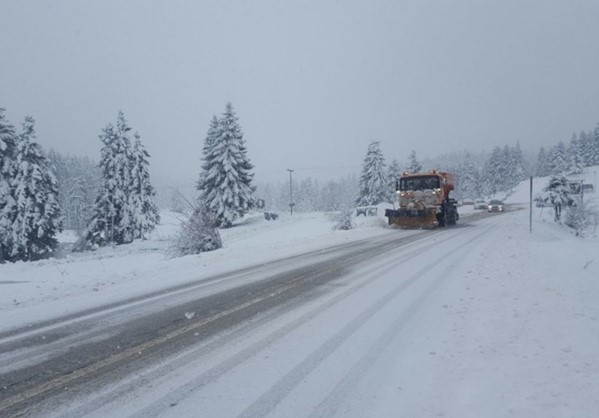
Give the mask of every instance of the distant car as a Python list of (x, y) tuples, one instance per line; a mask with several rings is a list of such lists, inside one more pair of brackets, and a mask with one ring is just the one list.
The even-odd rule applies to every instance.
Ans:
[(506, 209), (505, 208), (504, 202), (503, 202), (499, 200), (491, 200), (489, 203), (487, 208), (488, 212), (502, 212)]
[(488, 205), (487, 204), (485, 200), (481, 199), (478, 199), (474, 201), (474, 209), (486, 209)]

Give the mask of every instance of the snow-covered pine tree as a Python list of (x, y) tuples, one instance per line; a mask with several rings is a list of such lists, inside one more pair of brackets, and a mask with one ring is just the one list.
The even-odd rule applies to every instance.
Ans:
[(0, 107), (0, 264), (9, 259), (12, 246), (12, 228), (13, 222), (16, 216), (16, 202), (14, 196), (14, 180), (16, 173), (16, 148), (17, 138), (15, 130), (13, 126), (6, 118), (4, 114), (4, 109)]
[(549, 155), (549, 161), (550, 173), (553, 175), (563, 175), (567, 173), (569, 166), (568, 160), (567, 150), (563, 142), (560, 141), (557, 145), (553, 147)]
[(516, 187), (516, 186), (527, 177), (528, 170), (518, 141), (514, 147), (506, 147), (506, 156), (508, 163), (506, 169), (507, 187), (512, 188)]
[(388, 199), (391, 203), (394, 201), (396, 188), (399, 180), (402, 174), (401, 168), (398, 161), (395, 159), (393, 159), (387, 170), (387, 179)]
[(85, 239), (88, 243), (101, 246), (112, 243), (119, 244), (130, 243), (133, 239), (133, 233), (132, 214), (129, 197), (131, 186), (131, 144), (128, 133), (131, 129), (127, 124), (122, 111), (118, 113), (116, 129), (112, 124), (106, 126), (99, 137), (103, 144), (99, 166), (102, 172), (103, 182), (94, 207), (94, 214), (88, 229)]
[(138, 238), (145, 239), (145, 234), (153, 230), (160, 221), (159, 210), (154, 201), (155, 195), (155, 190), (150, 181), (149, 166), (149, 154), (141, 142), (139, 133), (134, 133), (135, 140), (133, 145), (131, 161), (132, 165), (131, 170), (131, 174), (130, 207), (133, 215), (132, 220), (132, 226), (134, 238)]
[(591, 146), (590, 144), (589, 150), (591, 155), (590, 154), (589, 160), (591, 164), (589, 165), (599, 165), (599, 122), (593, 131), (592, 139), (590, 142)]
[(567, 152), (569, 160), (568, 162), (569, 164), (568, 174), (578, 174), (582, 173), (584, 165), (583, 156), (583, 152), (582, 145), (575, 133), (572, 136), (570, 143), (568, 147), (568, 152)]
[(507, 144), (503, 146), (502, 152), (500, 168), (500, 182), (501, 186), (500, 190), (504, 191), (511, 188), (514, 181), (512, 173), (516, 167), (516, 163), (512, 156), (511, 148)]
[(483, 170), (483, 174), (486, 192), (492, 195), (500, 191), (505, 189), (504, 168), (503, 170), (504, 162), (504, 154), (500, 147), (495, 147), (490, 156), (486, 162)]
[(422, 164), (417, 160), (416, 153), (414, 150), (412, 150), (409, 157), (408, 167), (408, 171), (411, 173), (417, 173), (421, 171), (422, 169)]
[(578, 137), (578, 142), (579, 140), (582, 156), (583, 162), (583, 166), (587, 167), (592, 165), (593, 152), (592, 148), (593, 148), (593, 131), (586, 132), (583, 130), (581, 130)]
[(542, 146), (539, 151), (536, 164), (535, 173), (537, 177), (545, 177), (550, 174), (550, 170), (548, 156), (546, 151), (544, 147)]
[(459, 175), (458, 179), (460, 191), (463, 198), (474, 199), (481, 196), (481, 188), (478, 169), (475, 166), (469, 153), (466, 153), (464, 161), (458, 170)]
[(102, 181), (102, 176), (97, 164), (88, 158), (61, 154), (53, 150), (49, 150), (48, 157), (52, 170), (57, 181), (58, 193), (58, 200), (63, 221), (63, 228), (76, 231), (80, 236), (84, 233), (88, 221), (92, 218), (95, 199)]
[(207, 185), (205, 185), (205, 177), (208, 171), (205, 167), (207, 167), (207, 156), (210, 155), (211, 151), (214, 146), (218, 142), (220, 135), (219, 131), (221, 127), (218, 118), (214, 114), (211, 120), (209, 128), (207, 132), (202, 151), (202, 169), (200, 173), (197, 185), (197, 190), (204, 190)]
[(176, 186), (171, 192), (170, 203), (169, 208), (170, 210), (179, 214), (184, 214), (188, 208), (188, 204), (187, 200), (183, 194)]
[(531, 168), (524, 158), (524, 155), (520, 146), (519, 140), (511, 150), (511, 154), (514, 165), (512, 175), (512, 187), (516, 187), (520, 182), (524, 180), (529, 176), (531, 172)]
[(254, 202), (253, 167), (248, 157), (243, 135), (231, 103), (228, 103), (216, 129), (216, 138), (212, 137), (214, 117), (205, 142), (202, 170), (199, 179), (198, 186), (200, 202), (210, 212), (214, 214), (217, 226), (226, 228), (231, 226), (236, 219), (240, 218), (252, 208)]
[(55, 178), (51, 172), (48, 160), (36, 140), (33, 117), (27, 116), (23, 124), (23, 133), (17, 138), (16, 157), (17, 166), (14, 184), (17, 215), (13, 222), (12, 231), (12, 247), (10, 257), (12, 261), (19, 260), (29, 261), (45, 257), (55, 251), (58, 244), (56, 234), (61, 231), (60, 211), (57, 198), (57, 186)]
[(388, 194), (389, 194), (384, 157), (381, 150), (379, 141), (372, 141), (369, 146), (368, 150), (363, 163), (359, 184), (359, 189), (358, 196), (355, 202), (357, 206), (368, 206), (375, 205), (388, 200)]

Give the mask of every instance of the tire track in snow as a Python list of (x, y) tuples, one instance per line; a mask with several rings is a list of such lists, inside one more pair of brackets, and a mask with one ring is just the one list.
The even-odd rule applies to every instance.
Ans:
[[(399, 244), (387, 250), (391, 252), (403, 247), (416, 244), (417, 246), (393, 259), (378, 264), (375, 269), (369, 269), (367, 274), (359, 278), (359, 282), (355, 282), (341, 294), (322, 302), (315, 308), (288, 323), (260, 340), (230, 356), (215, 366), (207, 370), (189, 382), (179, 386), (133, 415), (137, 417), (155, 416), (170, 409), (172, 405), (178, 404), (191, 394), (214, 382), (220, 377), (280, 339), (296, 330), (300, 326), (345, 299), (365, 286), (370, 284), (383, 272), (395, 269), (397, 265), (430, 248), (430, 243), (420, 241), (431, 236), (430, 230), (424, 233), (402, 238)], [(133, 391), (144, 381), (153, 381), (179, 368), (184, 368), (199, 357), (203, 356), (220, 349), (226, 344), (237, 343), (252, 331), (242, 327), (205, 345), (194, 348), (191, 352), (176, 357), (163, 366), (143, 374), (121, 386), (113, 389), (94, 400), (86, 400), (86, 405), (59, 416), (69, 417), (80, 416), (88, 414), (112, 401)], [(452, 235), (434, 235), (439, 238), (435, 243), (441, 243), (453, 239)], [(253, 329), (261, 324), (251, 324)], [(266, 318), (263, 322), (267, 322), (270, 318)], [(333, 271), (338, 268), (333, 266)], [(385, 255), (379, 254), (381, 258)]]
[[(318, 306), (250, 345), (230, 356), (190, 381), (178, 386), (156, 401), (144, 407), (132, 416), (136, 417), (158, 416), (170, 410), (173, 405), (177, 405), (190, 396), (216, 381), (222, 376), (247, 360), (294, 331), (303, 324), (315, 318), (323, 312), (344, 301), (351, 295), (357, 292), (366, 285), (372, 285), (381, 274), (395, 270), (398, 265), (425, 251), (434, 250), (437, 245), (442, 245), (446, 242), (452, 240), (459, 231), (452, 233), (435, 235), (435, 245), (431, 245), (429, 241), (421, 242), (421, 238), (408, 242), (390, 249), (391, 252), (408, 245), (418, 245), (392, 259), (377, 263), (375, 268), (360, 272), (359, 281), (350, 282), (350, 287), (331, 299), (322, 300)], [(200, 350), (196, 350), (176, 359), (176, 364), (171, 363), (164, 367), (144, 376), (143, 379), (152, 381), (175, 369), (185, 367), (197, 360), (198, 356), (205, 355), (213, 349), (221, 348), (223, 344), (231, 343), (231, 340), (239, 339), (252, 330), (237, 330), (237, 336), (228, 336), (212, 343), (212, 347), (205, 347)], [(100, 406), (109, 399), (114, 399), (129, 391), (134, 389), (135, 383), (130, 383), (128, 388), (121, 388), (121, 395), (115, 394), (93, 402)], [(397, 295), (417, 281), (418, 273), (409, 282), (405, 282), (396, 289)], [(93, 405), (91, 409), (86, 408), (77, 410), (75, 414), (64, 416), (74, 416), (83, 415), (85, 410), (94, 410)]]
[[(275, 297), (288, 289), (296, 287), (298, 282), (290, 286), (282, 281), (282, 288), (279, 284), (274, 290), (269, 290), (258, 298), (252, 298), (241, 305), (232, 307), (229, 311), (217, 313), (215, 316), (196, 321), (192, 324), (174, 330), (167, 334), (127, 348), (117, 354), (111, 353), (104, 358), (83, 366), (75, 367), (72, 372), (45, 381), (40, 385), (21, 391), (14, 396), (0, 400), (0, 412), (14, 407), (19, 404), (26, 403), (30, 399), (42, 396), (46, 392), (56, 391), (67, 385), (71, 386), (77, 381), (85, 379), (90, 374), (97, 374), (103, 369), (137, 357), (139, 353), (161, 345), (190, 331), (197, 330), (205, 324), (211, 323), (230, 314), (235, 313), (269, 298)], [(354, 252), (358, 248), (365, 247), (371, 251), (383, 242), (389, 242), (388, 236), (381, 240), (371, 239), (340, 245), (324, 251), (316, 251), (308, 254), (320, 260), (314, 264), (319, 265), (325, 261), (335, 257), (343, 259)], [(428, 235), (428, 231), (400, 238), (404, 245), (422, 239)], [(274, 263), (274, 265), (290, 266), (296, 266), (295, 261), (304, 259), (307, 255), (305, 254), (299, 257), (290, 257), (295, 262), (290, 262), (288, 258)], [(306, 274), (310, 275), (310, 270), (306, 273), (302, 267), (299, 273), (295, 270), (291, 270), (300, 278)], [(269, 270), (269, 265), (257, 268), (259, 272)], [(326, 275), (330, 268), (326, 268), (320, 272)], [(333, 265), (332, 270), (339, 270), (339, 265)], [(0, 381), (5, 380), (0, 375)], [(342, 255), (336, 254), (341, 251)], [(362, 254), (355, 256), (359, 258)], [(251, 274), (247, 272), (242, 274)]]
[[(375, 361), (386, 351), (393, 340), (397, 338), (397, 334), (412, 317), (416, 314), (423, 303), (439, 285), (441, 281), (445, 280), (446, 274), (442, 276), (437, 277), (429, 283), (421, 294), (397, 316), (390, 326), (386, 330), (377, 340), (373, 342), (371, 350), (361, 357), (347, 373), (340, 379), (338, 384), (333, 389), (319, 404), (314, 411), (310, 414), (310, 418), (318, 418), (335, 416), (340, 401), (348, 397)], [(495, 224), (490, 230), (478, 235), (465, 246), (458, 247), (453, 251), (446, 255), (456, 255), (458, 258), (460, 253), (468, 253), (481, 240), (493, 230), (499, 226)], [(444, 274), (448, 271), (444, 269)]]
[[(60, 356), (83, 342), (106, 340), (114, 335), (117, 327), (155, 311), (164, 309), (196, 299), (198, 295), (192, 292), (202, 291), (210, 292), (214, 287), (243, 281), (248, 277), (252, 277), (267, 273), (272, 275), (273, 271), (305, 259), (324, 259), (337, 253), (371, 241), (370, 238), (324, 249), (317, 250), (273, 262), (263, 266), (257, 266), (239, 271), (222, 274), (165, 290), (158, 294), (151, 294), (99, 308), (83, 312), (77, 317), (68, 316), (6, 333), (0, 333), (0, 373), (5, 373), (42, 362), (50, 358)], [(389, 237), (383, 236), (380, 241), (387, 241)]]
[[(357, 243), (355, 242), (342, 246), (335, 247), (325, 252), (333, 261), (340, 260), (345, 263), (352, 262), (348, 256), (349, 254), (363, 261), (369, 258), (374, 254), (373, 249), (378, 246), (389, 246), (381, 249), (381, 253), (388, 253), (408, 244), (413, 244), (433, 234), (429, 231), (419, 232), (409, 236), (396, 237), (391, 240), (387, 235), (383, 239), (365, 240), (359, 244), (363, 246), (364, 251), (355, 251), (358, 247)], [(238, 364), (242, 363), (245, 359), (258, 352), (262, 349), (281, 337), (277, 336), (276, 338), (263, 341), (262, 348), (255, 346), (253, 351), (245, 352), (246, 356), (239, 357), (227, 364), (226, 367), (214, 368), (213, 375), (217, 378), (233, 368)], [(435, 244), (450, 240), (459, 230), (455, 230), (449, 229), (436, 232), (434, 232), (435, 240)], [(394, 265), (398, 264), (400, 259), (407, 259), (412, 255), (423, 251), (419, 249), (404, 254), (404, 255), (388, 262)], [(286, 266), (297, 266), (295, 262), (291, 263), (283, 259), (279, 268)], [(136, 350), (132, 348), (127, 353), (128, 355), (130, 351), (132, 357), (135, 357)], [(56, 380), (60, 385), (65, 383), (64, 379), (58, 379)], [(322, 255), (322, 251), (317, 251), (312, 255), (317, 256)], [(301, 259), (310, 261), (310, 257), (304, 255)], [(291, 333), (296, 326), (290, 327), (287, 333)], [(52, 384), (41, 389), (51, 390)], [(85, 374), (77, 373), (76, 378), (82, 377)], [(158, 344), (163, 341), (159, 339), (153, 342)], [(346, 250), (345, 256), (340, 248), (342, 247)], [(90, 370), (97, 371), (97, 367), (93, 366)], [(424, 248), (432, 244), (421, 244)], [(167, 403), (163, 410), (166, 410), (170, 405)], [(124, 359), (118, 359), (116, 360), (110, 360), (110, 362), (119, 361)], [(323, 311), (328, 308), (324, 305), (321, 310)], [(175, 395), (175, 399), (180, 397), (180, 393)], [(332, 267), (333, 271), (338, 270), (338, 267)], [(268, 266), (262, 269), (268, 272)], [(93, 412), (93, 410), (87, 409), (87, 413)], [(297, 261), (300, 257), (292, 257)], [(318, 315), (317, 311), (312, 315)], [(327, 273), (323, 269), (323, 274)], [(299, 324), (307, 319), (303, 319)], [(382, 265), (379, 262), (378, 266)], [(327, 279), (324, 283), (328, 282)], [(217, 348), (213, 348), (215, 351)], [(39, 393), (39, 391), (34, 393)]]
[[(242, 418), (252, 418), (266, 416), (274, 410), (279, 403), (324, 361), (370, 319), (405, 290), (425, 274), (438, 267), (437, 263), (458, 252), (462, 251), (462, 247), (457, 247), (450, 251), (443, 253), (440, 257), (432, 258), (429, 264), (413, 274), (399, 285), (395, 289), (376, 301), (344, 327), (325, 342), (300, 363), (273, 385), (270, 390), (257, 399), (238, 416)], [(335, 389), (329, 402), (323, 403), (317, 413), (325, 413), (336, 399), (348, 390), (351, 380), (342, 381)], [(421, 301), (427, 297), (428, 293), (423, 293), (398, 316), (394, 325), (406, 320), (418, 307)], [(367, 356), (363, 361), (358, 363), (349, 373), (353, 378), (359, 378), (358, 374), (370, 364), (370, 360)], [(439, 276), (427, 288), (427, 292), (438, 286), (445, 276)], [(385, 267), (385, 271), (393, 270), (402, 262), (395, 262)], [(472, 241), (476, 241), (488, 234), (487, 229), (475, 236)], [(382, 336), (382, 342), (388, 344), (390, 337)], [(387, 332), (392, 333), (393, 327)]]

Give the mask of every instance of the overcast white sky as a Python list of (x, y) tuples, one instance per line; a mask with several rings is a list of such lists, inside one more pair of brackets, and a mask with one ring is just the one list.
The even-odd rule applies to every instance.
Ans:
[(599, 0), (411, 1), (251, 1), (3, 0), (0, 4), (0, 103), (15, 126), (29, 113), (36, 119), (39, 142), (47, 149), (99, 158), (99, 131), (122, 109), (134, 130), (138, 130), (152, 157), (152, 176), (162, 184), (196, 181), (203, 142), (212, 114), (220, 114), (231, 100), (239, 118), (258, 180), (285, 180), (288, 168), (296, 169), (296, 175), (334, 178), (352, 171), (358, 172), (370, 141), (380, 139), (386, 158), (404, 161), (413, 148), (422, 159), (454, 150), (490, 150), (495, 146), (519, 142), (526, 151), (570, 139), (572, 132), (594, 128), (599, 118)]

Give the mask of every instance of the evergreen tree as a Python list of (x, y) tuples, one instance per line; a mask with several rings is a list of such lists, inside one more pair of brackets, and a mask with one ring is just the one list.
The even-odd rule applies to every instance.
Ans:
[(547, 177), (550, 173), (549, 161), (548, 156), (544, 147), (541, 147), (538, 154), (537, 159), (536, 168), (535, 172), (537, 177)]
[(567, 173), (569, 168), (569, 159), (567, 154), (567, 150), (563, 142), (560, 141), (557, 145), (553, 147), (550, 153), (549, 158), (549, 163), (550, 173), (553, 175), (563, 175)]
[(14, 181), (16, 173), (16, 147), (17, 139), (15, 130), (13, 126), (4, 116), (4, 109), (0, 107), (0, 263), (9, 259), (12, 247), (12, 226), (17, 213), (16, 204), (14, 193), (15, 189), (14, 185)]
[(145, 239), (145, 234), (153, 230), (160, 220), (159, 210), (154, 201), (155, 191), (150, 181), (149, 166), (149, 154), (141, 142), (139, 134), (136, 133), (132, 152), (131, 183), (130, 198), (131, 202), (130, 206), (133, 213), (132, 219), (134, 235), (134, 238), (140, 238)]
[(587, 167), (593, 165), (592, 161), (593, 157), (593, 132), (591, 131), (587, 132), (581, 131), (578, 138), (580, 145), (583, 163), (583, 166)]
[(507, 181), (506, 188), (513, 188), (526, 178), (528, 170), (518, 141), (515, 147), (511, 148), (507, 146), (505, 147), (504, 152), (506, 159), (506, 163), (504, 169)]
[(253, 167), (248, 157), (243, 135), (231, 103), (228, 103), (221, 119), (214, 125), (214, 117), (205, 142), (202, 169), (197, 187), (200, 193), (200, 200), (207, 210), (214, 214), (217, 227), (230, 227), (234, 221), (249, 211), (253, 204), (255, 187), (252, 185), (253, 175), (252, 171)]
[(589, 146), (590, 155), (589, 159), (590, 165), (599, 165), (599, 122), (593, 132), (592, 138), (590, 142), (590, 148)]
[[(206, 160), (206, 156), (210, 154), (212, 149), (214, 145), (218, 143), (220, 135), (219, 131), (221, 127), (218, 118), (213, 114), (210, 124), (204, 143), (202, 153), (203, 168), (207, 164)], [(206, 169), (202, 169), (200, 173), (199, 179), (197, 185), (197, 189), (201, 191), (206, 187), (209, 187), (205, 183), (205, 177), (208, 171)]]
[(388, 200), (388, 196), (387, 179), (385, 173), (385, 164), (383, 155), (381, 151), (379, 141), (372, 141), (369, 146), (368, 151), (364, 160), (359, 185), (359, 195), (355, 202), (357, 206), (368, 206), (375, 205)]
[(185, 196), (181, 192), (177, 186), (171, 192), (170, 204), (169, 209), (174, 212), (181, 214), (184, 214), (188, 208), (187, 208), (186, 204), (187, 204)]
[(106, 126), (99, 137), (103, 144), (99, 166), (102, 172), (103, 182), (95, 204), (94, 214), (85, 238), (88, 243), (102, 246), (110, 243), (121, 244), (128, 243), (133, 240), (133, 234), (132, 211), (129, 198), (131, 186), (131, 143), (129, 137), (130, 128), (127, 124), (122, 111), (118, 113), (116, 129), (112, 124)]
[(57, 188), (56, 181), (50, 170), (48, 160), (35, 140), (34, 119), (28, 116), (23, 124), (23, 132), (18, 138), (16, 153), (17, 167), (15, 179), (15, 197), (17, 209), (17, 215), (13, 222), (12, 233), (13, 244), (10, 256), (12, 260), (30, 260), (42, 258), (53, 252), (58, 244), (55, 236), (61, 229), (60, 211), (57, 199)]
[(63, 155), (53, 150), (49, 150), (48, 157), (53, 173), (57, 181), (58, 193), (58, 200), (65, 229), (75, 230), (81, 236), (84, 232), (87, 224), (92, 217), (95, 199), (102, 183), (102, 176), (97, 164), (86, 157)]
[(458, 180), (462, 197), (472, 199), (474, 199), (481, 196), (481, 188), (478, 170), (475, 166), (469, 153), (466, 153), (465, 159), (462, 165), (458, 171)]
[(500, 147), (495, 147), (485, 164), (484, 171), (484, 182), (487, 193), (492, 195), (501, 190), (505, 190), (505, 183), (503, 166), (504, 164), (504, 155)]
[(576, 134), (573, 134), (569, 145), (567, 154), (569, 159), (568, 164), (569, 165), (568, 174), (578, 174), (582, 173), (584, 165), (583, 156), (583, 152), (582, 145), (580, 141), (576, 136)]
[(402, 174), (401, 168), (398, 161), (394, 158), (388, 168), (387, 175), (387, 179), (388, 201), (393, 202), (396, 194), (397, 185), (400, 178)]
[(408, 170), (411, 173), (417, 173), (421, 171), (422, 169), (422, 164), (417, 160), (416, 155), (416, 153), (413, 149), (409, 157)]

